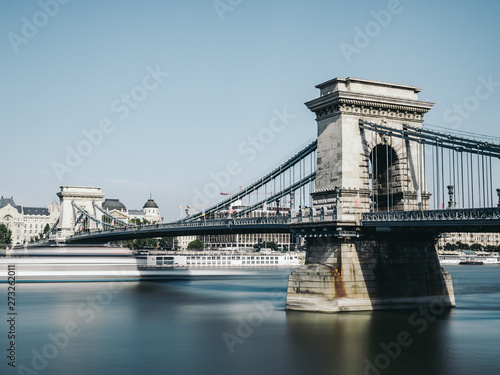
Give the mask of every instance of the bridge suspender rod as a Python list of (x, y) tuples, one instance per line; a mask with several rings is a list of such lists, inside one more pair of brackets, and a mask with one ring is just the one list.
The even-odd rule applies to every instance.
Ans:
[[(376, 189), (374, 188), (377, 187), (377, 190), (380, 183), (378, 173), (379, 175), (378, 164), (378, 152), (375, 152), (375, 163), (373, 164), (372, 165), (373, 170), (376, 172), (377, 186), (373, 186), (372, 189)], [(376, 209), (378, 212), (379, 202), (379, 196), (378, 191), (376, 195), (375, 193), (376, 201)], [(376, 146), (377, 145), (373, 146), (376, 147)]]
[(483, 205), (484, 208), (484, 194), (482, 197), (482, 188), (481, 179), (482, 181), (481, 174), (480, 158), (478, 153), (476, 157), (477, 158), (477, 162), (478, 186), (478, 193), (479, 197), (478, 202), (479, 206)]
[(484, 159), (484, 155), (481, 156), (482, 168), (482, 177), (483, 195), (483, 207), (487, 205), (487, 199), (485, 185), (485, 170)]
[[(453, 186), (456, 186), (457, 192), (457, 196), (459, 196), (458, 192), (459, 187), (457, 183), (457, 179), (455, 177), (455, 159), (457, 158), (457, 154), (456, 151), (454, 151), (452, 152), (453, 160)], [(455, 201), (458, 206), (458, 203), (456, 199), (455, 200)]]
[(405, 126), (404, 129), (397, 129), (378, 124), (370, 123), (360, 120), (359, 124), (361, 129), (366, 129), (390, 136), (398, 136), (400, 135), (405, 139), (415, 142), (420, 142), (428, 144), (434, 144), (436, 141), (439, 142), (441, 147), (472, 153), (478, 153), (482, 155), (500, 158), (500, 145), (485, 142), (481, 142), (454, 136), (448, 136), (441, 134), (438, 136), (433, 132), (422, 129), (414, 128), (409, 126)]
[(462, 208), (465, 208), (465, 197), (464, 182), (464, 178), (463, 171), (464, 173), (463, 160), (463, 154), (464, 153), (460, 152), (460, 156), (461, 168), (460, 167), (461, 183), (462, 201)]
[(471, 190), (471, 194), (472, 208), (474, 207), (474, 173), (473, 166), (472, 153), (470, 153), (469, 156), (469, 160), (470, 164), (469, 168), (470, 170), (469, 181)]
[[(417, 178), (418, 184), (418, 189), (420, 194), (420, 198), (419, 200), (417, 196), (417, 202), (420, 209), (422, 206), (422, 197), (424, 190), (424, 188), (426, 188), (424, 180), (423, 171), (425, 171), (425, 164), (426, 166), (425, 159), (425, 144), (423, 144), (420, 148), (420, 144), (419, 143), (417, 152), (418, 156), (418, 169), (419, 173)], [(422, 163), (423, 165), (423, 170), (422, 167)]]
[(47, 231), (43, 237), (44, 239), (48, 238), (53, 231), (56, 227), (59, 222), (59, 219), (61, 218), (57, 218), (57, 219), (48, 232)]
[(72, 206), (79, 211), (82, 215), (91, 220), (103, 226), (103, 227), (114, 228), (111, 225), (100, 220), (95, 218), (88, 213), (73, 202), (72, 201)]
[(494, 204), (493, 195), (493, 188), (492, 171), (492, 158), (489, 158), (489, 168), (490, 186), (490, 195), (491, 201), (490, 199), (490, 204), (493, 208)]
[(387, 202), (386, 204), (387, 208), (387, 212), (389, 212), (390, 205), (389, 198), (390, 200), (389, 191), (389, 175), (390, 171), (389, 162), (389, 156), (388, 145), (386, 141), (385, 145), (386, 151), (386, 164), (387, 168), (386, 173), (386, 196)]
[(444, 169), (444, 148), (441, 148), (441, 173), (442, 191), (442, 208), (445, 208), (445, 189), (444, 174), (445, 176)]
[(242, 216), (250, 212), (263, 207), (265, 203), (267, 205), (276, 201), (290, 194), (295, 190), (300, 189), (308, 183), (312, 182), (316, 176), (316, 172), (314, 172), (309, 175), (285, 189), (249, 207), (248, 207), (241, 211), (235, 212), (233, 216), (236, 217)]
[(441, 207), (439, 200), (440, 200), (440, 182), (439, 163), (439, 151), (438, 144), (436, 141), (435, 145), (436, 161), (436, 165), (435, 170), (437, 186), (435, 187), (436, 193), (436, 205), (437, 205), (436, 209), (440, 209)]
[(77, 226), (82, 219), (83, 219), (84, 215), (82, 214), (81, 213), (75, 221), (75, 226), (76, 228), (76, 224)]
[[(227, 207), (231, 204), (241, 199), (250, 193), (255, 191), (259, 188), (272, 181), (283, 172), (293, 167), (306, 157), (317, 149), (317, 140), (315, 140), (308, 145), (286, 161), (265, 176), (239, 192), (205, 210), (206, 215)], [(198, 213), (184, 219), (184, 222), (195, 220), (202, 217), (202, 213)]]
[(117, 218), (116, 218), (110, 214), (93, 202), (93, 206), (103, 214), (108, 217), (120, 224), (121, 224), (124, 226), (136, 226), (125, 222)]

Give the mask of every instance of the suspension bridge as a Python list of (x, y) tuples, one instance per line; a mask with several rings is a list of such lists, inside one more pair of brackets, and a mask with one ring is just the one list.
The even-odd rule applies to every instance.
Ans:
[[(99, 194), (92, 195), (86, 207), (68, 195), (62, 214), (67, 215), (65, 227), (74, 229), (65, 239), (66, 243), (97, 243), (134, 238), (239, 233), (291, 233), (307, 241), (306, 266), (295, 271), (290, 278), (286, 308), (299, 310), (332, 311), (409, 307), (437, 299), (447, 306), (454, 306), (452, 284), (448, 274), (439, 267), (435, 247), (436, 236), (446, 232), (500, 232), (500, 191), (495, 185), (500, 157), (500, 138), (479, 135), (423, 125), (424, 114), (435, 104), (418, 100), (419, 87), (350, 78), (337, 78), (317, 86), (321, 96), (305, 104), (316, 114), (318, 137), (294, 154), (283, 163), (238, 192), (206, 209), (175, 222), (136, 226), (121, 222), (99, 207)], [(60, 230), (64, 226), (61, 220), (57, 225)], [(241, 208), (233, 211), (235, 203)]]
[[(436, 234), (449, 231), (472, 232), (490, 232), (500, 230), (499, 190), (494, 188), (493, 172), (500, 158), (500, 139), (472, 134), (465, 136), (409, 126), (405, 124), (400, 128), (359, 120), (360, 133), (374, 132), (383, 137), (384, 144), (373, 146), (369, 158), (369, 212), (358, 211), (350, 224), (360, 229), (395, 230), (432, 231)], [(93, 212), (88, 212), (72, 200), (75, 234), (65, 240), (69, 243), (102, 243), (112, 241), (139, 238), (172, 236), (243, 233), (291, 233), (301, 236), (339, 234), (334, 230), (304, 234), (304, 228), (298, 230), (293, 227), (305, 223), (315, 226), (328, 223), (330, 228), (337, 226), (341, 196), (339, 187), (331, 193), (338, 199), (329, 206), (315, 209), (312, 196), (316, 175), (316, 152), (318, 144), (316, 139), (270, 172), (245, 188), (201, 212), (190, 215), (179, 221), (138, 226), (122, 221), (101, 208), (96, 202), (92, 202)], [(392, 136), (404, 141), (406, 157), (401, 158), (390, 144)], [(419, 145), (416, 169), (412, 171), (408, 164), (410, 159), (411, 141)], [(420, 192), (418, 186), (426, 186), (425, 176), (431, 180), (432, 194), (424, 189)], [(237, 203), (243, 208), (230, 213), (232, 205)], [(412, 187), (408, 173), (412, 173), (417, 184)], [(359, 192), (354, 206), (360, 207), (361, 197)], [(89, 222), (95, 223), (95, 228), (89, 231)], [(435, 208), (430, 210), (426, 201), (430, 201)], [(411, 202), (409, 198), (416, 200), (418, 210)]]

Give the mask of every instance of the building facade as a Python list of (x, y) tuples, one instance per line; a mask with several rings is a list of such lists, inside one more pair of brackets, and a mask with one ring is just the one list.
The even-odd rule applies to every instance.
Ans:
[(34, 240), (40, 239), (47, 224), (51, 229), (58, 219), (60, 211), (59, 206), (55, 202), (47, 207), (29, 207), (17, 205), (12, 197), (6, 198), (0, 197), (0, 222), (6, 225), (12, 232), (12, 245), (22, 245)]
[(157, 223), (162, 221), (158, 206), (154, 200), (150, 197), (144, 205), (142, 210), (131, 209), (127, 209), (125, 205), (117, 199), (112, 199), (106, 198), (102, 204), (102, 208), (112, 216), (122, 221), (127, 222), (133, 219), (137, 219), (142, 222), (146, 221), (153, 224)]
[(459, 242), (467, 245), (478, 244), (484, 248), (488, 246), (500, 247), (500, 233), (459, 233), (455, 232), (453, 233), (446, 233), (442, 235), (439, 239), (438, 244), (438, 248), (444, 249), (447, 244), (455, 244)]
[[(250, 234), (238, 234), (189, 236), (176, 237), (174, 243), (175, 247), (180, 250), (186, 250), (189, 243), (195, 239), (199, 239), (203, 241), (205, 249), (210, 250), (222, 249), (241, 250), (250, 250), (257, 246), (263, 248), (267, 248), (269, 243), (273, 242), (277, 244), (279, 248), (284, 250), (296, 245), (295, 240), (290, 233), (254, 233)], [(240, 217), (262, 217), (280, 215), (290, 215), (290, 209), (286, 207), (265, 207), (265, 208), (254, 210), (243, 215)], [(216, 219), (229, 218), (236, 213), (240, 211), (245, 210), (248, 206), (241, 204), (241, 200), (234, 203), (229, 210), (221, 210), (216, 213), (214, 217), (209, 217), (206, 219)]]

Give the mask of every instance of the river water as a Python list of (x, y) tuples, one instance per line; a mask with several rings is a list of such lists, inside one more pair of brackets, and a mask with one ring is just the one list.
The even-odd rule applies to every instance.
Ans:
[(500, 369), (500, 266), (447, 266), (453, 278), (457, 305), (456, 309), (444, 310), (438, 304), (419, 311), (385, 311), (331, 314), (288, 312), (284, 310), (289, 269), (255, 269), (251, 275), (159, 282), (70, 283), (58, 284), (18, 284), (16, 291), (16, 368), (8, 365), (9, 348), (7, 314), (7, 284), (1, 284), (3, 300), (0, 342), (1, 347), (0, 374), (300, 374), (498, 374)]

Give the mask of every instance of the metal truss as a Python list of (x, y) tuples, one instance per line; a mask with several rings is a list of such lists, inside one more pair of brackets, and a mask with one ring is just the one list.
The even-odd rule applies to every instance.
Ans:
[(400, 138), (422, 144), (427, 144), (457, 151), (458, 152), (465, 152), (492, 157), (500, 158), (500, 145), (482, 140), (478, 140), (439, 132), (423, 128), (417, 128), (409, 125), (405, 125), (400, 129), (394, 128), (380, 124), (371, 123), (363, 120), (359, 120), (359, 125), (361, 129), (373, 131), (392, 137)]
[(123, 225), (124, 226), (131, 226), (135, 227), (136, 226), (129, 223), (127, 223), (113, 216), (104, 210), (100, 207), (94, 202), (93, 203), (93, 207), (100, 211), (101, 213), (118, 223)]
[[(276, 178), (286, 171), (293, 167), (307, 156), (314, 152), (317, 148), (317, 140), (315, 140), (290, 158), (285, 162), (260, 179), (256, 181), (241, 191), (218, 203), (205, 210), (205, 215), (209, 215), (223, 209), (227, 209), (230, 205), (262, 187)], [(191, 221), (203, 218), (203, 213), (200, 212), (183, 219), (183, 221)]]
[(474, 208), (472, 209), (452, 209), (434, 210), (412, 211), (402, 211), (384, 212), (364, 213), (362, 216), (362, 221), (363, 225), (370, 223), (376, 223), (397, 222), (401, 224), (413, 222), (423, 222), (430, 221), (434, 222), (439, 221), (456, 221), (493, 220), (500, 220), (500, 208)]
[(84, 216), (98, 224), (102, 226), (102, 227), (106, 227), (113, 228), (111, 224), (103, 222), (103, 221), (96, 218), (91, 215), (86, 211), (77, 205), (76, 203), (72, 202), (72, 206), (81, 214), (79, 218), (75, 221), (75, 227), (77, 224), (83, 217)]
[(265, 204), (269, 204), (277, 201), (281, 199), (292, 192), (298, 189), (315, 180), (316, 176), (316, 172), (313, 172), (308, 176), (298, 181), (292, 185), (285, 189), (275, 194), (270, 197), (240, 211), (234, 213), (233, 216), (236, 217), (242, 216), (246, 214), (255, 210), (263, 208)]

